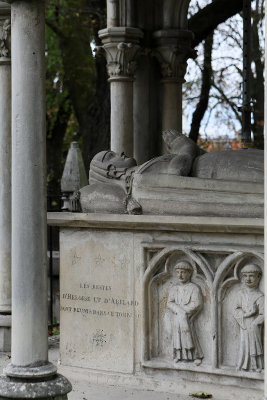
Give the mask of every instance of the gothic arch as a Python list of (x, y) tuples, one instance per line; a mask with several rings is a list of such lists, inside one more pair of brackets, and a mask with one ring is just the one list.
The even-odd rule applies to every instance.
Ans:
[(163, 0), (163, 29), (179, 29), (186, 30), (187, 28), (187, 17), (190, 0)]

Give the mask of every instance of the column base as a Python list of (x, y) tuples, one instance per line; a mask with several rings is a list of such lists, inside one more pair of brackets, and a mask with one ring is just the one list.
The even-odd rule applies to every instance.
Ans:
[(1, 315), (0, 313), (0, 352), (10, 352), (11, 350), (11, 315)]
[(18, 400), (27, 399), (58, 400), (67, 400), (67, 395), (72, 389), (70, 382), (66, 378), (59, 374), (57, 374), (48, 380), (44, 380), (40, 379), (36, 380), (22, 379), (11, 378), (6, 376), (0, 376), (0, 400), (9, 400), (14, 399)]

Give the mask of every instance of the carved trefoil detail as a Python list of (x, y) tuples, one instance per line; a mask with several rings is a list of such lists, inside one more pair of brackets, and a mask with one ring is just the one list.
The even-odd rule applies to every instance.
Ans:
[[(262, 378), (263, 342), (262, 336), (264, 315), (263, 310), (264, 297), (263, 292), (263, 281), (262, 277), (263, 255), (255, 251), (246, 251), (235, 248), (231, 249), (218, 245), (212, 245), (205, 248), (196, 245), (191, 247), (179, 245), (173, 246), (167, 246), (162, 243), (145, 244), (144, 254), (145, 270), (143, 284), (144, 301), (143, 318), (144, 345), (143, 350), (143, 363), (145, 367), (197, 371), (257, 379)], [(154, 253), (152, 257), (147, 257), (147, 253), (151, 254), (154, 245), (162, 249)]]

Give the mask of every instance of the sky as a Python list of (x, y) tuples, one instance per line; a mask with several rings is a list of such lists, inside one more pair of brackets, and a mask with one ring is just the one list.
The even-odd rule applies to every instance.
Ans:
[[(242, 39), (242, 34), (243, 24), (242, 17), (238, 14), (219, 26), (215, 31), (213, 49), (213, 60), (212, 65), (214, 73), (214, 84), (221, 89), (229, 100), (240, 107), (242, 104)], [(200, 133), (203, 138), (207, 137), (211, 138), (228, 135), (230, 138), (236, 137), (236, 133), (241, 130), (241, 124), (232, 110), (228, 105), (220, 103), (218, 99), (219, 91), (213, 86), (210, 93), (209, 106), (201, 124)], [(184, 84), (183, 108), (184, 112), (183, 119), (183, 129), (184, 133), (189, 133), (193, 113), (197, 104), (200, 91), (200, 86), (201, 70), (203, 63), (203, 44), (200, 44), (197, 49), (198, 53), (196, 60), (188, 59), (188, 67), (185, 79), (190, 85)], [(201, 8), (212, 1), (202, 0), (197, 1), (191, 0), (189, 13), (195, 13), (197, 10), (197, 3)]]

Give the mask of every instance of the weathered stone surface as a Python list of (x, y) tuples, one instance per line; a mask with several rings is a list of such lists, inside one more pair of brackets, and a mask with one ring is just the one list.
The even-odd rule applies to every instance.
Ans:
[(86, 186), (80, 190), (80, 201), (83, 212), (103, 212), (110, 213), (112, 209), (117, 214), (126, 214), (126, 196), (125, 192), (122, 187), (106, 184), (96, 183), (98, 184), (94, 184)]
[[(74, 366), (80, 366), (88, 368), (129, 373), (133, 373), (134, 317), (139, 305), (134, 302), (133, 252), (132, 243), (133, 238), (132, 233), (120, 232), (114, 237), (113, 233), (108, 231), (104, 233), (100, 231), (90, 232), (86, 231), (78, 233), (67, 230), (62, 232), (60, 246), (62, 250), (60, 261), (61, 267), (61, 362)], [(74, 330), (76, 335), (69, 335), (70, 330)]]
[(10, 351), (11, 347), (11, 287), (11, 53), (10, 44), (11, 30), (10, 7), (7, 3), (0, 2), (0, 122), (0, 215), (0, 351)]
[(191, 173), (190, 175), (198, 178), (221, 179), (233, 181), (263, 182), (264, 172), (264, 166), (263, 159), (264, 155), (262, 151), (254, 149), (246, 149), (248, 150), (232, 151), (219, 151), (207, 153), (201, 156), (198, 156), (194, 161)]
[(71, 391), (72, 388), (68, 380), (58, 373), (53, 379), (46, 381), (21, 381), (6, 377), (0, 377), (0, 400), (23, 399), (62, 400), (67, 399), (67, 393)]

